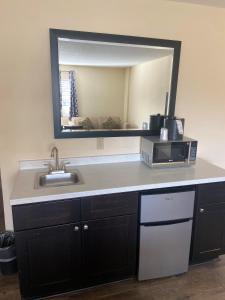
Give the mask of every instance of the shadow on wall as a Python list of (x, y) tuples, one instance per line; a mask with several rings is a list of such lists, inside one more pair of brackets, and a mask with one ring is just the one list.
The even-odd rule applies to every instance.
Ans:
[(1, 171), (0, 173), (0, 232), (4, 230), (5, 230), (5, 226), (4, 215), (3, 200), (2, 191), (1, 176)]

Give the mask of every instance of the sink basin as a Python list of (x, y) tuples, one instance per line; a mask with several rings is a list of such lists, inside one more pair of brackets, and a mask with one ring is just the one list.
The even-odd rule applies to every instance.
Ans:
[(35, 184), (35, 188), (50, 187), (55, 187), (72, 185), (81, 184), (82, 182), (81, 177), (78, 171), (76, 169), (75, 171), (60, 173), (50, 174), (46, 172), (47, 173), (41, 173), (37, 174), (37, 176)]

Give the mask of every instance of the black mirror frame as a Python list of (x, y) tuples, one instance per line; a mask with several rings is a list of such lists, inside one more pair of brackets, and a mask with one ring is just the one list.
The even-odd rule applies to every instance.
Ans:
[(181, 45), (181, 41), (170, 40), (141, 37), (107, 34), (88, 32), (54, 29), (50, 29), (50, 39), (51, 61), (52, 85), (53, 112), (54, 120), (54, 138), (72, 138), (105, 137), (137, 136), (157, 135), (156, 133), (149, 130), (111, 130), (97, 131), (93, 130), (89, 131), (81, 131), (77, 132), (73, 131), (69, 132), (63, 132), (61, 126), (60, 94), (59, 79), (58, 48), (58, 38), (63, 38), (87, 40), (96, 41), (143, 45), (174, 48), (173, 66), (172, 71), (171, 85), (170, 96), (169, 115), (173, 117), (175, 112), (176, 96), (178, 79)]

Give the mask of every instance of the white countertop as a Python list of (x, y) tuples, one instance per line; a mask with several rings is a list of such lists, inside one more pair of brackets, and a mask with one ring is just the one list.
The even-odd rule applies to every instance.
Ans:
[(19, 171), (11, 198), (10, 204), (15, 205), (41, 202), (88, 196), (107, 194), (123, 192), (147, 190), (154, 189), (198, 184), (225, 181), (225, 170), (211, 164), (199, 158), (194, 166), (184, 167), (152, 169), (148, 167), (140, 161), (131, 162), (113, 163), (86, 165), (76, 167), (81, 173), (84, 183), (82, 184), (60, 187), (42, 188), (34, 189), (35, 176), (37, 172), (42, 172), (44, 169), (23, 170)]

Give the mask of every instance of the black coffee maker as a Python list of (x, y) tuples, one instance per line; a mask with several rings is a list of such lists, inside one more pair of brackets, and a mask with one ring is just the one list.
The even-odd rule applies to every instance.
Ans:
[(184, 118), (177, 118), (174, 116), (169, 116), (169, 109), (168, 92), (166, 95), (165, 112), (165, 114), (163, 115), (158, 114), (150, 116), (150, 121), (149, 128), (151, 131), (153, 135), (160, 135), (160, 132), (161, 128), (166, 127), (168, 130), (168, 139), (171, 140), (180, 140), (183, 138), (184, 128), (184, 122), (185, 122)]
[(150, 115), (150, 120), (149, 129), (151, 130), (152, 134), (157, 135), (161, 134), (160, 133), (160, 129), (164, 126), (164, 123), (165, 115), (162, 115), (159, 114), (155, 115)]

